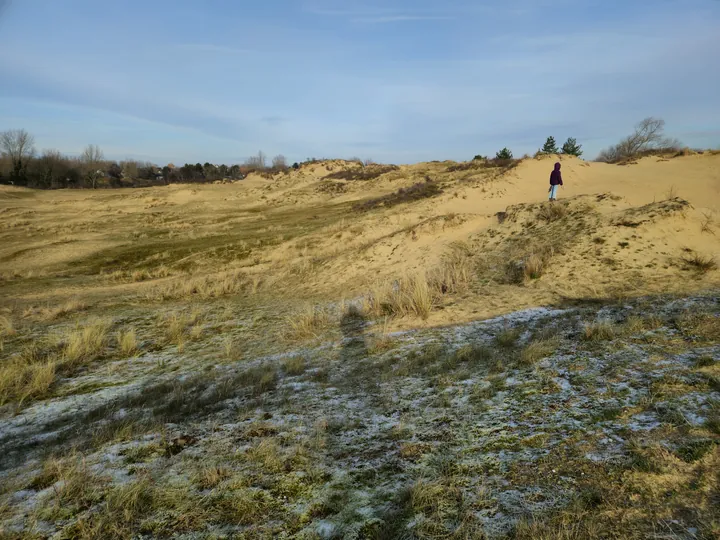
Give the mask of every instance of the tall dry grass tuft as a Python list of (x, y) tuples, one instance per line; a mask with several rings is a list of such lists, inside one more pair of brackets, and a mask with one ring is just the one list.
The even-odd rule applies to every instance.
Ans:
[(131, 357), (136, 355), (138, 351), (138, 346), (136, 334), (134, 327), (129, 329), (121, 330), (118, 331), (116, 336), (119, 352), (123, 358)]
[(297, 341), (315, 338), (319, 336), (319, 334), (330, 326), (330, 315), (326, 310), (319, 306), (309, 306), (292, 314), (286, 318), (287, 338), (293, 341)]
[(587, 341), (606, 341), (614, 339), (618, 333), (616, 326), (610, 321), (604, 320), (600, 320), (584, 324), (582, 338)]
[(108, 333), (111, 325), (111, 321), (104, 319), (96, 319), (91, 321), (84, 326), (77, 326), (69, 333), (64, 341), (65, 344), (63, 350), (62, 361), (65, 366), (70, 367), (90, 362), (95, 359), (103, 353), (107, 343)]
[(147, 292), (145, 296), (149, 299), (155, 301), (160, 301), (194, 297), (206, 299), (242, 293), (249, 289), (258, 289), (260, 282), (250, 282), (246, 274), (239, 270), (233, 270), (197, 277), (187, 277), (181, 280), (172, 281), (166, 284), (154, 287)]
[(427, 319), (435, 303), (436, 294), (428, 279), (424, 273), (408, 276), (394, 282), (380, 282), (375, 284), (364, 298), (364, 310), (376, 317), (385, 316), (393, 316), (400, 317), (413, 314), (423, 319)]
[(56, 378), (56, 361), (48, 360), (36, 363), (28, 364), (17, 358), (3, 363), (0, 367), (0, 405), (13, 401), (23, 402), (29, 399), (38, 399), (46, 396)]
[(408, 306), (410, 311), (421, 317), (423, 320), (427, 319), (432, 309), (434, 301), (426, 276), (423, 274), (409, 277), (406, 296)]
[(457, 294), (467, 291), (472, 280), (473, 274), (473, 268), (470, 256), (470, 248), (464, 244), (456, 244), (450, 252), (444, 256), (439, 266), (430, 273), (429, 281), (432, 287), (437, 293), (442, 294), (450, 293)]
[(77, 299), (73, 299), (53, 308), (47, 307), (41, 309), (39, 315), (42, 320), (51, 321), (69, 314), (84, 310), (88, 307), (86, 303)]
[(559, 203), (546, 203), (542, 205), (538, 211), (538, 218), (548, 222), (551, 222), (559, 220), (565, 217), (568, 213), (568, 208), (567, 204)]
[(0, 318), (0, 337), (13, 336), (17, 333), (12, 320), (10, 317), (2, 315)]

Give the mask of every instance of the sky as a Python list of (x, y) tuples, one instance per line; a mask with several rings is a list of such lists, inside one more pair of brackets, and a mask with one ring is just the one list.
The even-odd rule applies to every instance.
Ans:
[(550, 134), (560, 143), (573, 136), (583, 145), (587, 159), (631, 132), (634, 125), (649, 115), (664, 118), (667, 133), (692, 147), (720, 148), (720, 0), (362, 0), (123, 0), (0, 0), (0, 129), (25, 129), (35, 136), (37, 150), (53, 149), (75, 156), (88, 144), (98, 144), (108, 159), (136, 159), (161, 164), (190, 162), (239, 163), (261, 150), (268, 156), (284, 154), (290, 162), (310, 158), (359, 158), (396, 163), (451, 159), (465, 160), (509, 147), (516, 156), (536, 151)]

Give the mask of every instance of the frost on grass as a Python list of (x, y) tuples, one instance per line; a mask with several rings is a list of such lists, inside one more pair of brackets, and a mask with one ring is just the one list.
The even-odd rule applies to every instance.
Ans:
[[(648, 537), (661, 523), (679, 537), (692, 529), (707, 538), (718, 534), (718, 486), (720, 395), (718, 363), (720, 344), (714, 341), (712, 319), (720, 310), (716, 300), (701, 298), (604, 308), (600, 311), (535, 309), (492, 320), (455, 327), (393, 334), (393, 347), (371, 347), (373, 326), (359, 326), (335, 343), (148, 379), (74, 398), (60, 398), (27, 409), (0, 430), (0, 446), (3, 450), (0, 498), (3, 532), (87, 538), (107, 534), (158, 536), (174, 535), (323, 538), (439, 538)], [(8, 458), (27, 435), (39, 444), (46, 436), (49, 452), (29, 452), (25, 461)], [(608, 325), (588, 331), (590, 320)]]

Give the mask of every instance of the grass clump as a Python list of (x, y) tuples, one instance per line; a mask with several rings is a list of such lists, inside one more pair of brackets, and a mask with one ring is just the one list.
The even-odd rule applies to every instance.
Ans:
[(560, 341), (556, 338), (551, 338), (549, 339), (541, 339), (532, 342), (523, 349), (520, 355), (520, 360), (523, 365), (532, 365), (541, 360), (551, 355), (556, 351)]
[(21, 359), (13, 358), (0, 364), (0, 405), (13, 401), (23, 402), (29, 399), (40, 399), (47, 396), (56, 378), (57, 366), (56, 361), (49, 359), (31, 363), (27, 363)]
[(222, 344), (222, 350), (224, 358), (228, 361), (234, 361), (238, 360), (242, 358), (242, 353), (236, 341), (232, 336), (228, 335), (223, 339)]
[(496, 345), (501, 348), (507, 349), (515, 347), (519, 338), (521, 333), (519, 329), (510, 327), (506, 327), (496, 334), (494, 341)]
[(136, 355), (138, 351), (138, 344), (135, 329), (133, 328), (129, 328), (131, 329), (119, 330), (116, 336), (119, 352), (123, 358), (131, 357)]
[(89, 363), (94, 360), (102, 354), (107, 344), (108, 332), (112, 323), (105, 319), (96, 319), (83, 326), (77, 326), (67, 335), (62, 353), (63, 357), (63, 364), (72, 366)]
[(568, 213), (568, 208), (567, 204), (559, 203), (545, 203), (539, 208), (537, 215), (538, 219), (548, 222), (557, 221), (565, 217)]
[(331, 318), (329, 313), (323, 308), (319, 306), (309, 306), (290, 315), (286, 320), (287, 334), (287, 338), (292, 341), (300, 341), (319, 337), (321, 333), (327, 329), (331, 323)]
[(720, 317), (712, 313), (694, 313), (688, 312), (679, 316), (676, 320), (676, 325), (685, 338), (698, 339), (705, 341), (715, 341), (720, 340)]
[(17, 332), (14, 326), (13, 320), (9, 316), (0, 315), (0, 338), (7, 337), (16, 336)]
[(611, 321), (595, 321), (593, 322), (585, 323), (583, 327), (582, 338), (587, 341), (595, 342), (613, 340), (617, 334), (616, 326)]
[(73, 299), (53, 308), (47, 307), (41, 309), (39, 315), (42, 320), (49, 321), (57, 319), (67, 315), (73, 313), (87, 309), (87, 304), (77, 299)]
[(413, 516), (414, 525), (413, 529), (414, 537), (423, 538), (479, 538), (483, 536), (481, 526), (473, 519), (473, 515), (460, 487), (454, 482), (452, 477), (446, 477), (439, 480), (420, 479), (410, 488), (407, 512)]
[(684, 461), (688, 463), (696, 462), (712, 451), (719, 443), (716, 439), (700, 439), (689, 441), (678, 448), (677, 455)]
[(211, 466), (204, 466), (198, 471), (195, 477), (195, 483), (203, 490), (208, 490), (216, 488), (219, 484), (232, 477), (232, 471), (228, 468), (223, 466), (213, 465)]
[(40, 519), (51, 521), (66, 519), (90, 508), (102, 500), (103, 496), (103, 490), (106, 480), (91, 473), (85, 461), (73, 458), (62, 461), (54, 461), (43, 471), (47, 476), (38, 479), (38, 487), (44, 484), (55, 485), (56, 487), (51, 494), (36, 511)]
[(295, 376), (303, 374), (307, 368), (306, 359), (302, 356), (292, 356), (285, 359), (282, 364), (285, 373), (291, 376)]
[(423, 319), (427, 319), (435, 303), (435, 296), (426, 276), (422, 274), (412, 275), (391, 283), (381, 283), (375, 286), (366, 297), (365, 306), (366, 310), (376, 316), (395, 316), (400, 317), (410, 315), (415, 315)]
[(682, 259), (686, 266), (691, 269), (700, 274), (705, 274), (715, 270), (719, 267), (714, 257), (701, 255), (702, 254), (694, 253), (688, 256), (687, 256)]

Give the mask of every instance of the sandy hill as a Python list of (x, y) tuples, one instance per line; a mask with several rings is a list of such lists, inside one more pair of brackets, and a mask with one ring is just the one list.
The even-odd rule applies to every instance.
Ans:
[[(499, 163), (434, 162), (392, 167), (330, 160), (271, 176), (254, 175), (234, 184), (169, 186), (145, 189), (36, 191), (0, 186), (0, 538), (485, 538), (492, 539), (583, 538), (720, 538), (720, 183), (720, 153), (671, 157), (647, 157), (627, 166), (599, 164), (566, 157)], [(549, 174), (556, 158), (562, 161), (565, 184), (557, 203), (546, 202)]]

